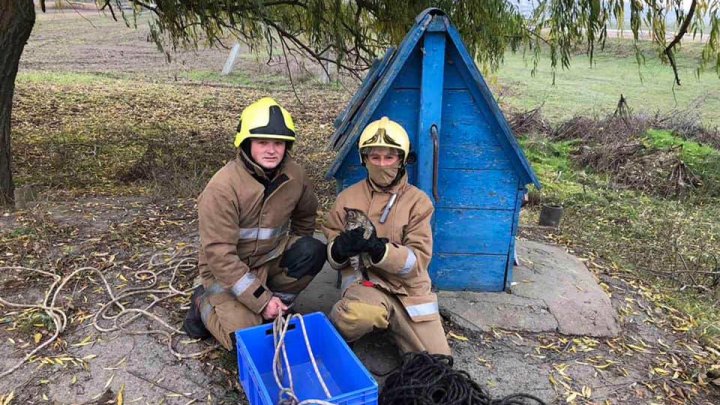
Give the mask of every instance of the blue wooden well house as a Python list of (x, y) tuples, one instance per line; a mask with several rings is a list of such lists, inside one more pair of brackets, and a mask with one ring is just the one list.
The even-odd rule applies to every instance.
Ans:
[(384, 116), (404, 125), (418, 160), (407, 167), (410, 181), (428, 194), (435, 205), (434, 231), (434, 253), (429, 271), (435, 287), (442, 290), (501, 291), (509, 288), (512, 278), (515, 239), (521, 203), (529, 184), (540, 185), (497, 104), (456, 29), (442, 11), (429, 8), (418, 16), (415, 24), (398, 47), (389, 49), (383, 58), (375, 63), (352, 100), (335, 122), (336, 129), (329, 145), (338, 154), (327, 174), (327, 178), (335, 178), (338, 192), (366, 177), (357, 152), (357, 139), (367, 124)]

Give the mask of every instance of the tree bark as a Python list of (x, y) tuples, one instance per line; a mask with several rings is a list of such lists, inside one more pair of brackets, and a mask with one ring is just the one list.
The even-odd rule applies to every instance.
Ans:
[(15, 81), (19, 65), (20, 58), (35, 22), (35, 12), (33, 0), (0, 0), (0, 205), (9, 204), (13, 202), (14, 187), (12, 175), (11, 158), (11, 119), (12, 103), (15, 86)]

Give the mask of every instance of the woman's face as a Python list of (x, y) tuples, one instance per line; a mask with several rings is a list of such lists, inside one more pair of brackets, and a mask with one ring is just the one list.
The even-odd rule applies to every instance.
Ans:
[(375, 166), (384, 167), (392, 166), (397, 164), (399, 160), (399, 155), (397, 150), (392, 148), (382, 147), (373, 147), (367, 154), (367, 161)]

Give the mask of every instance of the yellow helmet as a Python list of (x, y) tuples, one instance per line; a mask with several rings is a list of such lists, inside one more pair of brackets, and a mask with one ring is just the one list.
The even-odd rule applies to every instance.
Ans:
[(403, 152), (403, 165), (406, 164), (410, 150), (410, 144), (408, 134), (401, 125), (385, 117), (383, 117), (379, 120), (373, 121), (365, 128), (360, 137), (358, 145), (358, 149), (361, 154), (361, 162), (362, 160), (362, 150), (366, 148), (375, 147), (384, 147), (397, 149)]
[(273, 139), (293, 142), (296, 140), (295, 131), (295, 127), (291, 115), (284, 109), (273, 99), (269, 97), (265, 97), (253, 103), (244, 109), (241, 115), (234, 142), (235, 147), (239, 147), (247, 138), (256, 138)]

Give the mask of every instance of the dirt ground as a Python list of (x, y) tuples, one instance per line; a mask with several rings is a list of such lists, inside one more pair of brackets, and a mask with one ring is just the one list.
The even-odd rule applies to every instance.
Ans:
[[(0, 212), (0, 284), (1, 298), (13, 303), (36, 304), (46, 300), (54, 278), (27, 269), (43, 269), (61, 279), (84, 267), (61, 288), (55, 304), (67, 317), (66, 327), (56, 340), (23, 363), (17, 371), (0, 378), (0, 404), (23, 403), (246, 403), (238, 383), (235, 355), (214, 349), (210, 342), (193, 342), (172, 331), (180, 325), (188, 300), (187, 292), (196, 274), (193, 253), (197, 246), (197, 221), (194, 199), (135, 195), (94, 196), (55, 189), (42, 192), (38, 202), (25, 210)], [(720, 391), (711, 381), (720, 377), (720, 348), (717, 342), (699, 342), (687, 333), (693, 320), (664, 305), (661, 294), (645, 283), (578, 248), (557, 231), (525, 227), (521, 237), (564, 246), (583, 260), (610, 296), (622, 331), (619, 337), (603, 338), (494, 330), (489, 333), (475, 333), (446, 322), (457, 365), (497, 397), (525, 391), (552, 403), (671, 403), (720, 404)], [(40, 75), (55, 72), (98, 72), (110, 75), (133, 75), (140, 81), (173, 83), (192, 71), (209, 68), (220, 70), (228, 51), (206, 50), (174, 56), (170, 65), (147, 39), (147, 29), (129, 30), (93, 12), (59, 11), (41, 15), (23, 56), (21, 71)], [(43, 309), (3, 305), (0, 324), (0, 373), (6, 372), (31, 351), (53, 338), (56, 320)], [(245, 57), (237, 68), (249, 75), (268, 73), (268, 66)], [(126, 311), (119, 318), (117, 306), (96, 316), (116, 296)], [(323, 92), (318, 91), (306, 102), (322, 105)], [(319, 125), (330, 126), (334, 111), (326, 112)], [(150, 313), (130, 322), (135, 309), (145, 309)], [(239, 94), (255, 90), (223, 83)], [(324, 96), (343, 103), (335, 91)], [(383, 346), (383, 342), (371, 339), (362, 344)], [(373, 358), (362, 358), (373, 369)], [(218, 85), (211, 83), (194, 83), (200, 87)], [(22, 106), (16, 113), (25, 117)], [(17, 167), (24, 172), (32, 167)], [(182, 358), (200, 352), (204, 354)]]

